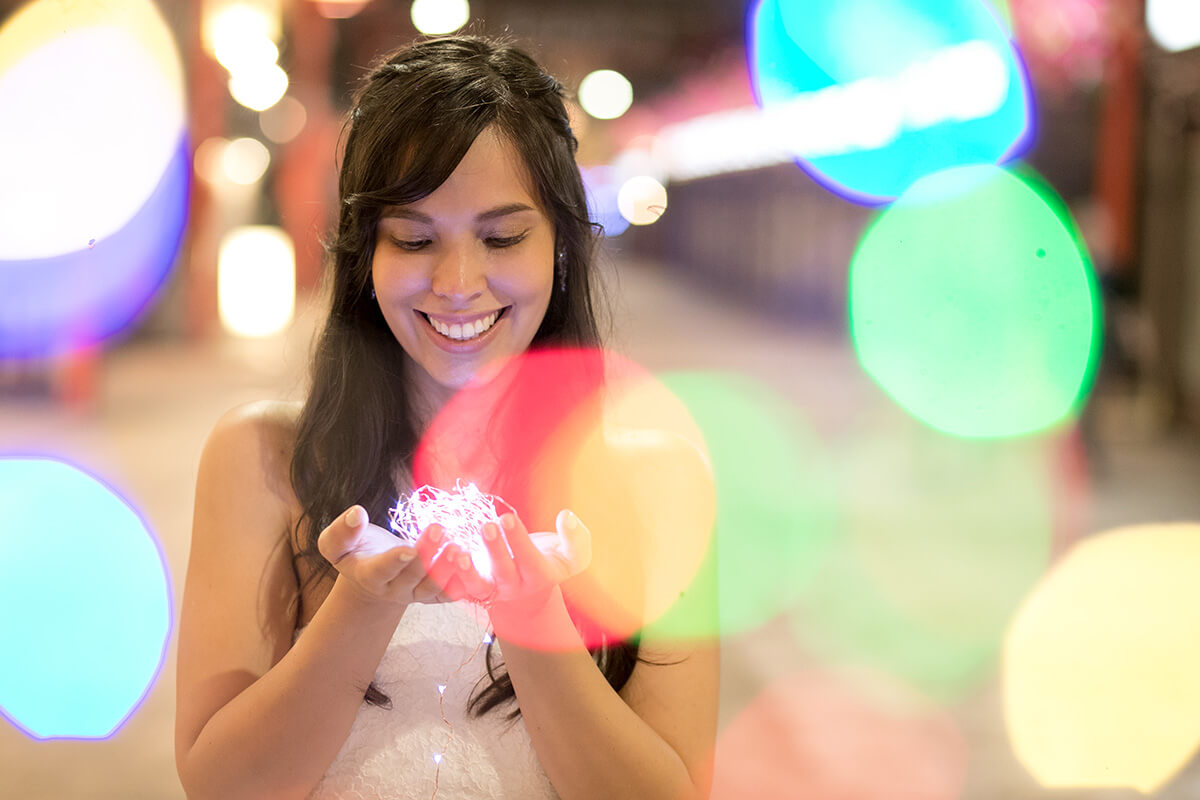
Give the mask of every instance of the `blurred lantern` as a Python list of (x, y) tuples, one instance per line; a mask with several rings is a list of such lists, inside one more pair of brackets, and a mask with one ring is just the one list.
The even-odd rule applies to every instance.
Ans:
[(234, 183), (241, 185), (251, 185), (261, 179), (270, 163), (269, 150), (260, 142), (250, 137), (242, 137), (229, 143), (222, 152), (222, 167), (225, 177)]
[(194, 167), (196, 175), (210, 185), (215, 185), (226, 179), (225, 162), (225, 152), (229, 145), (229, 141), (222, 137), (209, 137), (197, 145), (194, 157)]
[(221, 242), (218, 264), (218, 298), (219, 316), (225, 328), (235, 335), (252, 338), (270, 336), (283, 330), (292, 319), (295, 297), (295, 261), (292, 241), (280, 228), (269, 226), (246, 226), (232, 230)]
[(1101, 533), (1078, 544), (1031, 593), (1012, 622), (1006, 641), (1003, 677), (1005, 722), (1015, 755), (1038, 781), (1050, 788), (1131, 787), (1150, 797), (1193, 760), (1200, 745), (1200, 684), (1194, 679), (1200, 667), (1200, 587), (1195, 578), (1200, 568), (1200, 523), (1175, 523), (1132, 527)]
[(1147, 0), (1146, 11), (1146, 23), (1152, 37), (1158, 45), (1169, 51), (1176, 52), (1200, 46), (1200, 3), (1195, 0)]
[(633, 101), (632, 84), (621, 74), (613, 70), (604, 69), (589, 73), (580, 83), (578, 94), (579, 103), (586, 112), (595, 118), (607, 120), (620, 117), (629, 109)]
[(632, 224), (640, 226), (652, 224), (658, 220), (667, 208), (667, 192), (661, 183), (649, 176), (636, 176), (627, 180), (620, 188), (617, 198), (617, 204), (621, 215)]
[(0, 102), (6, 124), (0, 124), (0, 341), (0, 358), (52, 356), (95, 343), (123, 329), (149, 302), (173, 263), (185, 223), (190, 161), (185, 132), (182, 70), (175, 42), (153, 3), (147, 1), (67, 3), (45, 0), (26, 5), (0, 27)]
[[(1010, 0), (1016, 38), (1029, 69), (1040, 88), (1065, 91), (1077, 86), (1087, 88), (1097, 85), (1102, 78), (1105, 60), (1110, 54), (1112, 37), (1105, 22), (1105, 15), (1111, 13), (1109, 0)], [(1183, 0), (1188, 4), (1194, 5), (1193, 0)]]
[(287, 74), (276, 64), (271, 64), (262, 68), (243, 71), (232, 74), (228, 85), (231, 96), (240, 104), (255, 111), (263, 111), (275, 105), (284, 96), (289, 84)]
[(418, 32), (428, 35), (449, 34), (464, 26), (470, 18), (470, 9), (468, 0), (414, 0), (411, 9), (411, 19)]
[(275, 143), (282, 144), (294, 139), (303, 129), (307, 121), (307, 113), (303, 104), (293, 96), (285, 96), (278, 103), (262, 112), (259, 118), (260, 128), (266, 138)]
[(357, 14), (368, 4), (369, 0), (313, 0), (314, 5), (319, 14), (329, 19), (343, 19), (351, 17)]

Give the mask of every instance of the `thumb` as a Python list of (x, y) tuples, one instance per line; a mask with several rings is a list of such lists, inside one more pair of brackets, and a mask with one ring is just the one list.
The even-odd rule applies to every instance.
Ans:
[(360, 505), (354, 505), (330, 524), (321, 534), (318, 539), (318, 551), (334, 566), (353, 550), (360, 531), (368, 521), (367, 513)]
[(572, 574), (577, 574), (585, 570), (590, 564), (592, 557), (592, 545), (590, 531), (574, 513), (568, 509), (562, 509), (556, 517), (556, 529), (572, 569)]

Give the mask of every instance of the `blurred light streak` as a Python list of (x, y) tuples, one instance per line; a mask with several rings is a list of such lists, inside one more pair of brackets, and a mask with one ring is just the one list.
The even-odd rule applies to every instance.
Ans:
[(1168, 51), (1177, 52), (1200, 46), (1200, 3), (1195, 0), (1147, 0), (1146, 11), (1146, 21), (1149, 32), (1156, 43)]
[(414, 0), (411, 9), (411, 18), (414, 25), (419, 32), (426, 35), (437, 35), (453, 33), (466, 24), (470, 18), (470, 8), (468, 0)]
[(158, 543), (137, 510), (97, 478), (61, 461), (36, 456), (0, 457), (0, 511), (5, 521), (0, 530), (0, 606), (6, 609), (0, 620), (0, 712), (26, 734), (37, 739), (74, 738), (95, 739), (111, 737), (139, 707), (162, 668), (171, 627), (171, 596), (166, 565)]
[(633, 103), (633, 91), (631, 83), (620, 72), (606, 69), (591, 72), (581, 80), (578, 92), (579, 104), (586, 112), (597, 119), (608, 120), (615, 119), (623, 115)]
[(270, 154), (267, 148), (258, 140), (248, 137), (241, 137), (228, 143), (221, 152), (221, 165), (224, 176), (232, 182), (241, 185), (251, 185), (259, 181), (265, 173), (270, 163)]
[(221, 242), (218, 263), (218, 305), (221, 322), (228, 331), (238, 336), (251, 338), (266, 337), (282, 331), (291, 322), (295, 303), (295, 258), (291, 239), (281, 229), (271, 226), (244, 226), (230, 231)]
[(285, 96), (279, 102), (260, 113), (259, 120), (260, 128), (267, 139), (277, 144), (284, 144), (295, 138), (303, 129), (307, 121), (307, 113), (305, 107), (297, 98), (290, 96)]
[(173, 38), (153, 4), (145, 0), (114, 4), (66, 4), (45, 0), (24, 6), (0, 27), (0, 106), (10, 111), (0, 129), (0, 272), (0, 358), (34, 358), (58, 355), (93, 344), (123, 329), (150, 300), (172, 265), (186, 219), (189, 167), (184, 127), (182, 71)]
[(945, 433), (966, 438), (999, 438), (1025, 435), (1060, 424), (1078, 412), (1090, 388), (1100, 350), (1100, 303), (1095, 276), (1080, 236), (1057, 196), (1033, 176), (1019, 177), (992, 165), (958, 167), (921, 179), (869, 226), (851, 263), (849, 295), (851, 332), (856, 352), (864, 369), (896, 402), (921, 421)]
[(958, 800), (965, 788), (969, 752), (966, 739), (950, 715), (891, 681), (862, 672), (850, 675), (812, 669), (785, 675), (772, 681), (723, 729), (718, 740), (712, 800), (830, 800)]
[[(764, 385), (741, 376), (721, 373), (670, 372), (657, 375), (666, 389), (680, 399), (702, 434), (716, 485), (716, 547), (708, 550), (694, 580), (670, 612), (650, 623), (644, 633), (660, 638), (691, 639), (733, 634), (756, 628), (792, 608), (824, 567), (826, 554), (835, 532), (835, 488), (826, 454), (792, 409)], [(719, 620), (710, 614), (714, 592), (719, 602)]]
[(830, 662), (865, 666), (888, 673), (938, 701), (952, 704), (977, 687), (992, 672), (1008, 621), (1049, 562), (1058, 506), (1075, 500), (1055, 494), (1063, 480), (1059, 472), (1067, 436), (992, 442), (970, 441), (943, 436), (885, 405), (878, 420), (858, 420), (853, 437), (838, 444), (828, 468), (839, 482), (838, 530), (826, 547), (826, 556), (791, 617), (795, 633), (804, 646)]
[(649, 225), (657, 222), (667, 208), (667, 190), (651, 176), (640, 175), (629, 178), (622, 185), (617, 194), (617, 205), (622, 217), (632, 224), (639, 226)]
[(1005, 721), (1015, 754), (1035, 778), (1046, 787), (1130, 787), (1150, 796), (1192, 760), (1200, 743), (1200, 585), (1200, 523), (1174, 523), (1123, 528), (1096, 535), (1078, 544), (1032, 592), (1007, 632), (1003, 674)]
[[(751, 75), (757, 101), (765, 109), (783, 106), (784, 152), (790, 153), (807, 172), (832, 191), (858, 203), (888, 202), (921, 176), (960, 164), (1005, 162), (1028, 146), (1032, 103), (1028, 82), (1011, 41), (992, 9), (977, 0), (811, 0), (761, 0), (751, 12), (748, 31)], [(821, 98), (818, 108), (807, 110), (813, 98)]]

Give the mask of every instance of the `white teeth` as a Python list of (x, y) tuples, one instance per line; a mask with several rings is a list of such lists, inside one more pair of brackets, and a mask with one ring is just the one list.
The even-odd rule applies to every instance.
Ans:
[(458, 323), (447, 325), (431, 317), (427, 317), (432, 326), (443, 336), (460, 341), (470, 340), (480, 335), (491, 327), (496, 321), (500, 312), (494, 312), (488, 316), (464, 325)]

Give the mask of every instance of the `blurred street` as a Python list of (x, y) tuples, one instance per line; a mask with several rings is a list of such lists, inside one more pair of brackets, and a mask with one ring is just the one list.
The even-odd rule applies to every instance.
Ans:
[[(135, 498), (165, 552), (177, 610), (186, 564), (196, 463), (206, 433), (221, 413), (236, 404), (263, 398), (300, 398), (307, 349), (317, 311), (301, 307), (295, 324), (283, 337), (254, 341), (221, 338), (194, 345), (160, 341), (134, 342), (106, 354), (93, 406), (70, 411), (32, 398), (0, 398), (0, 452), (54, 455), (103, 475), (127, 498)], [(855, 426), (886, 411), (888, 402), (858, 367), (848, 341), (832, 333), (818, 333), (692, 287), (660, 265), (628, 260), (615, 255), (609, 280), (614, 307), (613, 344), (649, 368), (730, 371), (754, 377), (786, 398), (831, 454)], [(31, 741), (7, 725), (0, 725), (0, 796), (17, 799), (109, 798), (124, 800), (183, 798), (173, 767), (174, 641), (163, 670), (140, 711), (109, 741)], [(1133, 523), (1200, 519), (1200, 449), (1186, 437), (1136, 437), (1099, 426), (1093, 450), (1105, 467), (1078, 500), (1082, 535)], [(1041, 791), (1015, 760), (1004, 733), (998, 681), (993, 668), (989, 678), (946, 708), (967, 745), (965, 800), (1007, 800), (1044, 797), (1115, 800), (1139, 795), (1114, 790), (1062, 792)], [(772, 681), (812, 662), (783, 617), (724, 641), (721, 712), (723, 730)], [(53, 509), (52, 535), (89, 536), (85, 509)], [(1200, 770), (1183, 773), (1156, 797), (1173, 800), (1200, 797)], [(718, 757), (718, 783), (736, 781), (740, 765)], [(46, 593), (54, 592), (54, 564), (45, 564)], [(76, 669), (88, 670), (87, 653), (81, 653)], [(4, 614), (22, 614), (21, 608), (6, 608)]]

